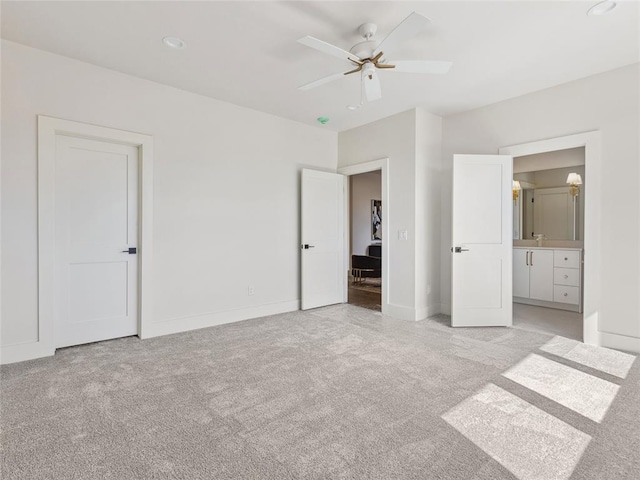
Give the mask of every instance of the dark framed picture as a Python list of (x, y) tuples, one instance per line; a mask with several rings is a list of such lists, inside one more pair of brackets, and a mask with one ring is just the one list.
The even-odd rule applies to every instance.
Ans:
[(382, 204), (381, 200), (371, 200), (372, 224), (372, 240), (382, 240)]

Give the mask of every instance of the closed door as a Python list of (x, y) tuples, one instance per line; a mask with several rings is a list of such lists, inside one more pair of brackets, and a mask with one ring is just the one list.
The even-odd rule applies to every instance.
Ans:
[(536, 189), (534, 195), (534, 234), (544, 234), (547, 238), (557, 240), (568, 240), (572, 239), (572, 221), (573, 217), (572, 200), (568, 187), (552, 188)]
[(301, 264), (301, 306), (303, 310), (344, 302), (346, 271), (344, 263), (344, 221), (346, 176), (338, 174), (304, 169), (302, 175), (301, 209), (302, 213), (301, 224), (302, 253)]
[(138, 148), (118, 144), (58, 135), (56, 139), (55, 196), (54, 339), (56, 348), (137, 334), (138, 317), (137, 298), (138, 290), (137, 261), (138, 219)]
[(543, 250), (533, 249), (529, 255), (530, 271), (530, 298), (538, 300), (553, 301), (554, 254), (553, 250)]
[(455, 155), (453, 167), (453, 207), (452, 314), (452, 326), (510, 326), (512, 322), (512, 208), (512, 157), (496, 155)]

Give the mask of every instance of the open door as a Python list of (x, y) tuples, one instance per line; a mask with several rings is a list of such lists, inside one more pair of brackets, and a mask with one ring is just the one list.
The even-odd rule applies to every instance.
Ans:
[(346, 267), (344, 263), (344, 223), (346, 177), (339, 174), (303, 169), (302, 174), (301, 199), (301, 239), (302, 243), (301, 266), (301, 306), (303, 310), (344, 302)]
[(513, 161), (511, 156), (497, 155), (454, 155), (453, 171), (452, 294), (452, 327), (489, 326), (512, 326), (512, 225), (513, 221), (512, 188)]

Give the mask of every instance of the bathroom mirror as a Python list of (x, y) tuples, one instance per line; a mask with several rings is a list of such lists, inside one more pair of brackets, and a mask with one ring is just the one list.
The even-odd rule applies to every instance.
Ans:
[[(584, 148), (571, 149), (514, 158), (514, 210), (513, 239), (532, 240), (538, 235), (543, 235), (546, 240), (584, 240), (584, 213), (585, 183)], [(578, 179), (583, 183), (571, 186), (566, 182), (570, 174), (577, 174), (581, 177), (571, 176), (574, 182)]]

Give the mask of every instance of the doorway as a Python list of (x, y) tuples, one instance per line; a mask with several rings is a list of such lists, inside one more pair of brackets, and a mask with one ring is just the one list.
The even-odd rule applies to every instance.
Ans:
[[(378, 254), (377, 249), (379, 244), (380, 265), (381, 269), (380, 294), (381, 298), (380, 307), (381, 314), (389, 314), (390, 309), (389, 300), (390, 291), (392, 287), (389, 280), (389, 265), (392, 255), (389, 241), (385, 241), (385, 232), (389, 232), (389, 218), (392, 207), (390, 203), (389, 186), (389, 157), (374, 160), (338, 168), (338, 173), (347, 176), (346, 188), (347, 192), (346, 197), (347, 201), (344, 203), (345, 213), (344, 217), (345, 221), (344, 252), (344, 278), (351, 280), (351, 240), (350, 183), (350, 177), (371, 172), (378, 172), (381, 187), (380, 204), (374, 207), (378, 207), (381, 215), (379, 228), (380, 228), (381, 240), (377, 241), (371, 238), (373, 225), (373, 207), (370, 201), (378, 198), (368, 198), (366, 204), (367, 230), (370, 239), (366, 242), (366, 253)], [(344, 302), (348, 303), (350, 282), (344, 282)], [(373, 244), (373, 250), (367, 248)]]
[(566, 149), (514, 157), (513, 192), (513, 282), (514, 286), (513, 297), (514, 326), (529, 330), (540, 331), (582, 341), (582, 307), (584, 295), (583, 288), (582, 262), (584, 249), (584, 199), (587, 194), (587, 180), (585, 170), (585, 147)]
[[(499, 148), (500, 154), (512, 155), (514, 158), (581, 148), (584, 153), (584, 173), (589, 182), (588, 195), (583, 193), (582, 202), (584, 213), (584, 221), (582, 226), (583, 238), (575, 241), (569, 240), (547, 241), (546, 247), (554, 253), (546, 255), (547, 268), (552, 270), (553, 280), (551, 288), (553, 301), (564, 298), (570, 308), (578, 317), (578, 330), (582, 330), (582, 340), (586, 343), (600, 346), (602, 334), (598, 331), (599, 297), (598, 292), (600, 274), (599, 215), (599, 206), (601, 202), (600, 174), (602, 169), (602, 161), (600, 149), (600, 131), (593, 131), (572, 135)], [(522, 256), (526, 266), (531, 267), (531, 257), (526, 251), (535, 251), (538, 246), (536, 240), (523, 239), (525, 252)], [(578, 303), (573, 294), (580, 292), (580, 308), (575, 307)], [(534, 252), (534, 267), (542, 257)], [(532, 305), (538, 308), (549, 305)], [(537, 311), (549, 313), (550, 309)], [(543, 237), (541, 247), (546, 245)], [(572, 284), (579, 281), (579, 287)], [(532, 274), (529, 270), (529, 282)], [(577, 271), (580, 278), (575, 278)], [(518, 274), (514, 270), (514, 277)]]
[(54, 354), (56, 348), (135, 334), (143, 338), (149, 336), (152, 293), (153, 136), (44, 116), (38, 117), (38, 342), (10, 353), (16, 361)]
[(367, 172), (348, 176), (349, 186), (348, 208), (349, 212), (349, 269), (347, 273), (348, 292), (347, 303), (373, 310), (382, 311), (382, 245), (384, 232), (382, 222), (383, 217), (382, 192), (382, 174), (381, 170)]

